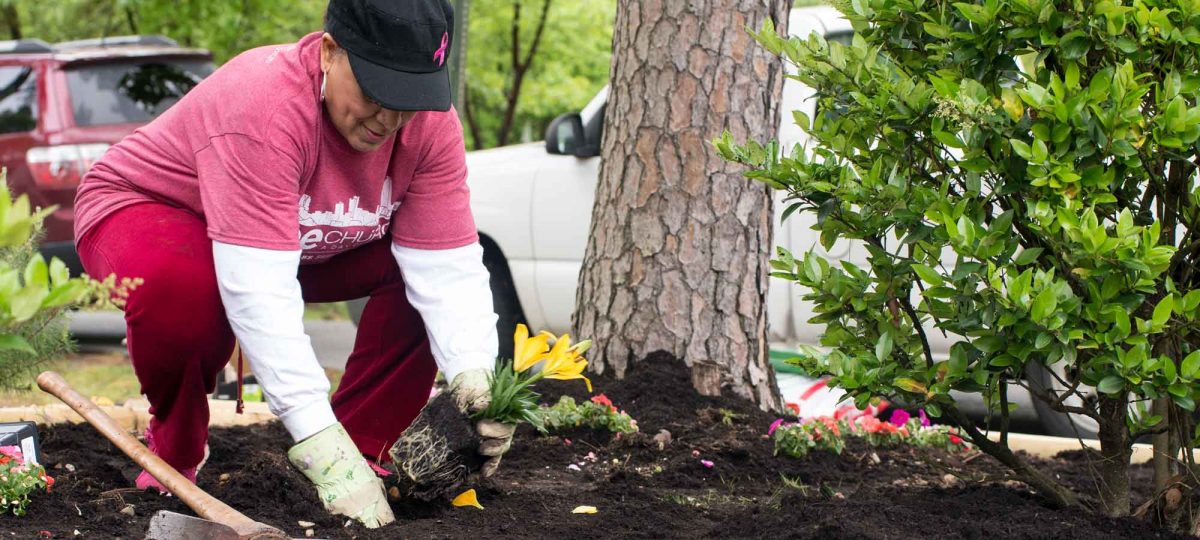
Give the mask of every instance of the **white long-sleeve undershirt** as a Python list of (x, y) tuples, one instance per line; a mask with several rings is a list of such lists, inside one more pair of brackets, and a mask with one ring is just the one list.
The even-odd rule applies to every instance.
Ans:
[[(337, 422), (328, 399), (330, 386), (303, 328), (304, 303), (297, 275), (301, 252), (254, 248), (213, 241), (213, 248), (217, 281), (228, 320), (264, 392), (270, 410), (279, 417), (295, 441), (302, 440)], [(424, 321), (435, 361), (448, 380), (469, 369), (491, 369), (495, 362), (497, 340), (488, 273), (482, 262), (482, 247), (478, 243), (447, 250), (423, 250), (392, 245), (392, 252), (406, 283), (406, 296)]]

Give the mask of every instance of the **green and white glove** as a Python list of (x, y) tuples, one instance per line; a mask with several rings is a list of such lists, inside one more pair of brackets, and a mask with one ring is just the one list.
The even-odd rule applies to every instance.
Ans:
[(301, 471), (316, 487), (322, 503), (328, 511), (355, 519), (369, 528), (376, 528), (394, 522), (394, 516), (385, 496), (383, 483), (370, 467), (340, 423), (336, 423), (293, 446), (288, 453), (289, 461)]
[[(459, 373), (450, 384), (449, 390), (459, 410), (467, 414), (485, 409), (490, 405), (491, 393), (488, 369), (474, 369)], [(498, 468), (502, 455), (510, 448), (515, 426), (488, 419), (483, 419), (476, 422), (476, 431), (482, 441), (477, 451), (481, 455), (491, 457), (482, 467), (481, 473), (485, 477), (491, 476)]]

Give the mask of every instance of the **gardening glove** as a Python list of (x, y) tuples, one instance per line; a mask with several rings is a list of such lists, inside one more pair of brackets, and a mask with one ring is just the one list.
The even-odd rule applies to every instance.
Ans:
[(385, 496), (383, 483), (372, 470), (341, 424), (336, 423), (293, 446), (288, 453), (289, 461), (295, 466), (316, 486), (319, 497), (325, 508), (332, 513), (348, 516), (360, 522), (369, 528), (376, 528), (394, 521), (394, 516)]
[[(456, 376), (449, 386), (449, 390), (458, 408), (466, 414), (472, 413), (486, 409), (491, 404), (491, 390), (488, 369), (474, 369), (463, 372)], [(511, 446), (515, 425), (503, 423), (488, 419), (482, 419), (476, 422), (476, 431), (482, 441), (477, 451), (481, 455), (491, 458), (481, 467), (481, 472), (484, 477), (489, 477), (497, 470), (502, 456)]]

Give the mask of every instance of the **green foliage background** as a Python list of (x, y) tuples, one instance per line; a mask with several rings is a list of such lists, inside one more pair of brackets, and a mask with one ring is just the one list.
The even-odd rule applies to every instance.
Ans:
[[(611, 53), (612, 29), (617, 0), (554, 0), (550, 5), (546, 27), (538, 52), (526, 77), (518, 105), (510, 141), (522, 141), (521, 131), (527, 126), (533, 140), (541, 140), (550, 121), (560, 113), (578, 111), (607, 82)], [(472, 108), (480, 125), (482, 148), (494, 146), (506, 102), (505, 93), (511, 82), (511, 27), (513, 19), (513, 0), (472, 0), (469, 22), (467, 78)], [(514, 0), (521, 4), (520, 50), (523, 57), (532, 40), (543, 0)]]

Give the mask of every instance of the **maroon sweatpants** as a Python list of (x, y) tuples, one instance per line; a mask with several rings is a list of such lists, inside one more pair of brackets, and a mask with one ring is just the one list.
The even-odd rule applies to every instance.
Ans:
[[(201, 461), (208, 433), (207, 397), (214, 390), (216, 375), (228, 363), (235, 340), (221, 301), (215, 277), (212, 249), (204, 221), (190, 212), (162, 204), (143, 203), (114, 212), (76, 242), (86, 272), (93, 277), (142, 278), (145, 282), (130, 293), (125, 310), (129, 353), (142, 390), (150, 402), (150, 427), (158, 455), (178, 469), (194, 467)], [(429, 396), (436, 370), (421, 317), (408, 302), (401, 276), (386, 238), (315, 265), (301, 266), (298, 275), (306, 303), (334, 302), (369, 296), (340, 386), (332, 397), (333, 410), (364, 455), (386, 459), (387, 448), (413, 420)]]

